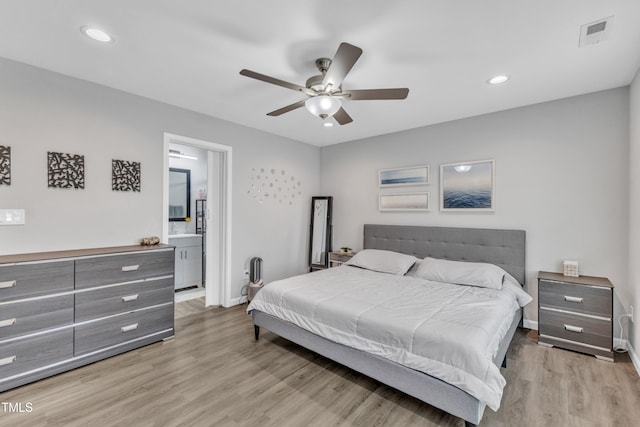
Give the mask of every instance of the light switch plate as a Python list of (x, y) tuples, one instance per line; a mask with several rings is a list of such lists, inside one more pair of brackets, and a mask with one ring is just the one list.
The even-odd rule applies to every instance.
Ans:
[(25, 215), (25, 209), (0, 209), (0, 225), (24, 225), (26, 220)]

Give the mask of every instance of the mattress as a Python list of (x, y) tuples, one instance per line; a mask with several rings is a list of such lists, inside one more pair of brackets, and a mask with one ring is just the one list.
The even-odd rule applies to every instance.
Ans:
[(498, 290), (428, 281), (414, 277), (393, 275), (347, 266), (341, 266), (285, 279), (268, 284), (254, 298), (248, 308), (248, 312), (255, 309), (282, 319), (329, 340), (377, 355), (438, 378), (467, 392), (494, 410), (498, 409), (506, 381), (493, 361), (501, 342), (508, 330), (519, 307), (516, 293), (507, 289)]

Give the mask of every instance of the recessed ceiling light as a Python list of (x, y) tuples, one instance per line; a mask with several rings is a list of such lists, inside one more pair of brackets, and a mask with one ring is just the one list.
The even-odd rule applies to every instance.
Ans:
[(323, 123), (323, 127), (329, 128), (334, 126), (334, 124), (332, 122), (326, 121), (324, 122)]
[(510, 79), (510, 77), (505, 75), (498, 75), (488, 80), (488, 83), (493, 85), (498, 84), (504, 83)]
[(95, 28), (84, 26), (80, 29), (84, 34), (94, 40), (107, 43), (113, 41), (113, 38), (108, 34), (102, 30)]

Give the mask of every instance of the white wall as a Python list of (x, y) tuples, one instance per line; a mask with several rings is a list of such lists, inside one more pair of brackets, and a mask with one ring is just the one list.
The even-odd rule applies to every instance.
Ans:
[[(232, 298), (238, 298), (244, 281), (242, 271), (251, 256), (259, 255), (265, 259), (265, 277), (270, 280), (304, 272), (306, 267), (310, 197), (319, 189), (319, 152), (318, 148), (119, 91), (0, 58), (0, 145), (10, 145), (12, 150), (12, 186), (0, 186), (0, 208), (25, 208), (27, 221), (25, 226), (0, 227), (0, 254), (10, 254), (80, 248), (136, 244), (142, 236), (162, 235), (162, 197), (163, 133), (167, 132), (226, 145), (233, 147), (233, 186)], [(293, 172), (303, 184), (301, 197), (293, 204), (260, 206), (246, 193), (252, 169), (263, 165)], [(87, 187), (83, 190), (47, 189), (47, 150), (85, 155)], [(142, 162), (142, 192), (132, 193), (111, 191), (111, 162), (112, 158)]]
[[(362, 224), (371, 223), (522, 229), (527, 231), (527, 290), (537, 299), (537, 270), (560, 271), (562, 260), (579, 260), (581, 274), (609, 277), (616, 286), (626, 290), (627, 275), (629, 139), (628, 88), (620, 88), (416, 129), (323, 148), (321, 154), (321, 194), (334, 196), (334, 246), (362, 247)], [(439, 211), (439, 164), (483, 159), (496, 159), (496, 205), (494, 213), (443, 213)], [(433, 211), (426, 213), (380, 213), (377, 207), (377, 170), (421, 164), (431, 165), (431, 186), (396, 188), (394, 192), (411, 191), (419, 188), (431, 192)], [(525, 310), (525, 318), (537, 322), (537, 300)]]
[(640, 70), (631, 84), (630, 93), (630, 195), (629, 250), (629, 285), (624, 291), (624, 299), (627, 303), (626, 309), (630, 303), (634, 306), (634, 323), (629, 324), (629, 340), (636, 353), (640, 350), (640, 329), (636, 326), (640, 320), (640, 261), (640, 214)]

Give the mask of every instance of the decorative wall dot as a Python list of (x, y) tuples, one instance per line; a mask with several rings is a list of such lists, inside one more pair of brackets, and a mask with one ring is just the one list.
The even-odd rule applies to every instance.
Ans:
[(280, 204), (284, 201), (288, 201), (291, 206), (296, 198), (296, 192), (300, 197), (301, 193), (301, 181), (297, 180), (295, 176), (287, 176), (286, 170), (282, 169), (259, 167), (253, 167), (250, 176), (250, 187), (247, 193), (261, 204), (268, 202), (273, 203), (277, 200)]

